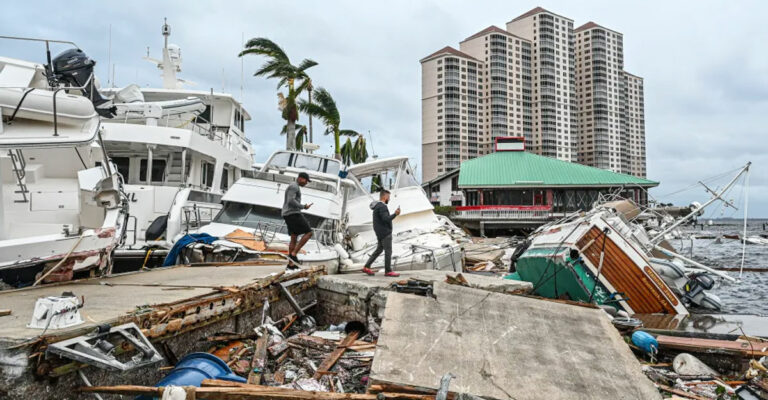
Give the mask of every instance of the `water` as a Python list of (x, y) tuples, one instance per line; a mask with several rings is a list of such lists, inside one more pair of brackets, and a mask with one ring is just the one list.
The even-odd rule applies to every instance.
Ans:
[[(768, 316), (768, 245), (753, 245), (747, 244), (744, 268), (763, 268), (766, 272), (744, 272), (739, 282), (732, 283), (721, 279), (710, 292), (718, 296), (721, 300), (723, 305), (722, 312), (728, 314), (754, 314)], [(693, 239), (693, 259), (713, 268), (722, 267), (737, 268), (741, 266), (742, 245), (739, 240), (729, 239), (721, 239), (721, 243), (717, 243), (715, 239)], [(704, 229), (690, 227), (686, 228), (687, 232), (700, 236), (741, 235), (743, 227), (743, 221), (730, 220), (715, 220), (713, 226), (705, 226)], [(763, 228), (764, 223), (768, 228), (768, 220), (759, 220), (755, 219), (748, 221), (747, 231), (749, 236), (763, 234), (768, 234)], [(671, 244), (683, 255), (690, 256), (691, 241), (685, 240), (672, 240)], [(739, 272), (728, 272), (732, 277), (739, 278)]]

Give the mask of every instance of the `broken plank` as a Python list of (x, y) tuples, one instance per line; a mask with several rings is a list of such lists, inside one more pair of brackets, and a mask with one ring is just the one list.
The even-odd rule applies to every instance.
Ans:
[(696, 395), (695, 394), (676, 389), (662, 384), (658, 384), (658, 387), (662, 390), (666, 392), (674, 394), (685, 398), (697, 400), (709, 400), (709, 398)]
[(335, 364), (341, 356), (347, 349), (350, 345), (356, 341), (359, 335), (359, 331), (353, 331), (348, 334), (341, 342), (331, 354), (322, 362), (314, 376), (314, 379), (319, 379), (322, 375), (322, 373), (329, 371)]
[(269, 335), (263, 334), (256, 342), (253, 358), (247, 380), (249, 384), (261, 384), (262, 375), (266, 367), (267, 359), (267, 350)]
[(764, 343), (745, 341), (737, 341), (710, 339), (706, 339), (658, 335), (657, 339), (660, 348), (669, 348), (694, 352), (720, 353), (759, 356), (764, 356), (768, 355), (768, 349), (766, 349)]

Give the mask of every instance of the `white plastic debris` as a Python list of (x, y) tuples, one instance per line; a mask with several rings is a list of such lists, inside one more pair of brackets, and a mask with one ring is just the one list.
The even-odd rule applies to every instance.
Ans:
[(78, 298), (74, 296), (51, 296), (37, 299), (31, 321), (28, 325), (29, 328), (40, 329), (58, 329), (65, 328), (81, 324), (84, 322), (81, 317), (79, 309), (83, 306)]
[(169, 385), (164, 388), (162, 396), (162, 400), (184, 400), (187, 398), (187, 394), (184, 388), (180, 386)]
[(675, 372), (681, 375), (696, 376), (718, 376), (720, 374), (692, 355), (687, 353), (680, 353), (673, 359), (673, 368)]

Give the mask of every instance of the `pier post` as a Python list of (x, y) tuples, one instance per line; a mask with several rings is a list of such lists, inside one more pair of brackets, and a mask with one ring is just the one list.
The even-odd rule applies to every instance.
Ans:
[(485, 237), (485, 230), (484, 232), (485, 223), (482, 221), (480, 221), (480, 235), (481, 237)]

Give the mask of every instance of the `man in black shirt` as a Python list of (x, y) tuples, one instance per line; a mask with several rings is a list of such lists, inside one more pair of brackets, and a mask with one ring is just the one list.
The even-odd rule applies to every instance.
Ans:
[(363, 272), (369, 275), (374, 275), (375, 273), (370, 267), (383, 250), (385, 254), (385, 276), (392, 277), (398, 277), (399, 273), (392, 271), (391, 266), (392, 244), (392, 220), (400, 214), (400, 207), (398, 207), (394, 214), (390, 214), (387, 206), (390, 196), (390, 192), (383, 189), (380, 193), (380, 201), (376, 201), (371, 203), (370, 207), (373, 211), (373, 227), (378, 241), (378, 245), (375, 251), (373, 252), (363, 268)]

